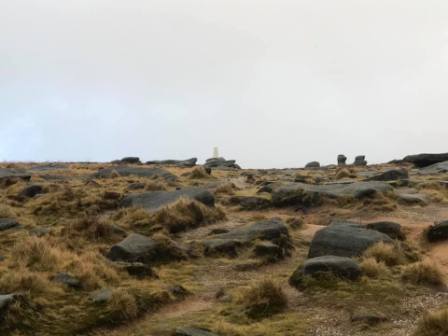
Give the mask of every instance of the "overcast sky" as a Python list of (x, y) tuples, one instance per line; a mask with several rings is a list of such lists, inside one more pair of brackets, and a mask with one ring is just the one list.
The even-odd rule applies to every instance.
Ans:
[(243, 167), (299, 167), (312, 160), (333, 164), (338, 153), (345, 153), (351, 162), (356, 154), (365, 154), (370, 162), (385, 162), (414, 152), (448, 152), (448, 1), (444, 0), (218, 0), (0, 0), (0, 160), (79, 160), (106, 161), (134, 154), (145, 160), (198, 157), (201, 161), (212, 155), (213, 147), (218, 146), (223, 157), (236, 159)]

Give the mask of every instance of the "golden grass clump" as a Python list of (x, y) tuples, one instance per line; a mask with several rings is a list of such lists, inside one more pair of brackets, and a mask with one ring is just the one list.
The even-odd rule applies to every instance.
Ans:
[(269, 279), (265, 279), (260, 282), (253, 285), (241, 294), (243, 295), (238, 299), (238, 303), (242, 305), (245, 313), (249, 317), (255, 319), (260, 319), (268, 317), (285, 310), (288, 304), (286, 296), (280, 286)]
[(74, 237), (83, 238), (96, 241), (96, 240), (107, 239), (112, 237), (116, 231), (105, 219), (97, 216), (91, 216), (85, 215), (81, 217), (76, 219), (71, 222), (64, 228), (63, 232), (69, 237), (74, 238)]
[(444, 308), (439, 310), (426, 313), (420, 321), (414, 334), (414, 336), (439, 336), (448, 335), (448, 308)]
[(167, 187), (165, 183), (160, 181), (154, 180), (155, 181), (150, 181), (145, 183), (145, 190), (148, 191), (163, 191), (167, 190)]
[(445, 282), (444, 275), (440, 269), (433, 261), (429, 259), (424, 260), (407, 266), (403, 268), (402, 275), (402, 280), (417, 285), (439, 286), (443, 286)]
[(5, 204), (0, 204), (0, 218), (15, 218), (16, 216), (16, 214), (14, 210), (9, 206)]
[(401, 249), (398, 245), (392, 244), (388, 244), (383, 242), (379, 242), (366, 250), (363, 255), (366, 258), (374, 258), (377, 262), (382, 262), (388, 266), (394, 266), (399, 265), (405, 262), (405, 258)]
[(126, 319), (132, 319), (136, 318), (139, 312), (137, 302), (134, 296), (126, 290), (120, 288), (113, 291), (110, 302), (108, 304), (111, 311), (116, 312), (120, 315), (121, 318)]
[(361, 269), (363, 274), (367, 276), (372, 278), (376, 278), (380, 277), (389, 273), (389, 270), (386, 265), (383, 261), (378, 261), (374, 258), (373, 257), (369, 257), (363, 259), (360, 264)]
[(189, 177), (192, 179), (201, 179), (210, 178), (210, 174), (208, 174), (204, 167), (196, 167), (189, 173)]
[(215, 195), (216, 194), (233, 195), (238, 188), (232, 183), (226, 183), (217, 187), (215, 191)]

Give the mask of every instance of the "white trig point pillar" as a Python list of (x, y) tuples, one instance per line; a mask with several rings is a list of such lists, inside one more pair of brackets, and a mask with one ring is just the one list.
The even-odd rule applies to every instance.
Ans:
[(219, 156), (219, 152), (218, 147), (214, 147), (213, 150), (213, 158), (218, 158)]

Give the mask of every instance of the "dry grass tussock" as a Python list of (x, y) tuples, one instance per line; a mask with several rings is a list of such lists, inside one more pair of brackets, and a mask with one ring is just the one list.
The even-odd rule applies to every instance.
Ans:
[(372, 257), (368, 257), (363, 259), (360, 264), (362, 271), (363, 274), (369, 277), (374, 278), (378, 278), (385, 275), (389, 274), (389, 270), (385, 263), (382, 261), (376, 261), (378, 260)]
[(287, 298), (279, 285), (268, 279), (266, 279), (254, 284), (243, 292), (236, 302), (242, 306), (246, 315), (251, 318), (256, 319), (260, 319), (268, 317), (281, 312), (287, 307)]
[(414, 334), (414, 336), (439, 336), (448, 335), (448, 308), (444, 308), (439, 310), (426, 313), (423, 317), (418, 324), (417, 329)]
[(132, 208), (120, 210), (113, 218), (122, 225), (132, 228), (139, 229), (147, 232), (157, 226), (164, 228), (169, 232), (174, 233), (198, 227), (202, 225), (210, 224), (225, 219), (225, 212), (219, 207), (209, 207), (197, 201), (189, 199), (183, 198), (170, 205), (159, 210), (154, 213), (150, 213), (140, 208)]
[(445, 278), (442, 272), (435, 262), (429, 259), (422, 260), (424, 261), (411, 264), (403, 268), (402, 275), (402, 281), (409, 282), (418, 285), (439, 286), (443, 286), (445, 283)]
[(395, 244), (388, 244), (383, 242), (379, 242), (366, 250), (363, 255), (366, 258), (373, 258), (378, 262), (382, 262), (388, 266), (394, 266), (402, 264), (406, 262), (406, 259), (399, 245)]
[(192, 179), (202, 179), (209, 178), (211, 177), (203, 167), (195, 167), (189, 174), (188, 172), (188, 177)]
[(4, 204), (0, 204), (0, 218), (15, 218), (16, 216), (16, 214), (12, 207), (9, 206)]

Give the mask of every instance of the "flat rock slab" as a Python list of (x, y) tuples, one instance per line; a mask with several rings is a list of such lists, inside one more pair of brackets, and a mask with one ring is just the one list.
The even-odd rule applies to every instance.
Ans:
[(447, 161), (448, 161), (448, 153), (428, 154), (424, 154), (410, 155), (405, 157), (403, 160), (405, 162), (409, 162), (414, 164), (415, 166), (420, 167), (426, 167), (440, 162)]
[(330, 255), (346, 257), (354, 257), (361, 256), (363, 252), (373, 245), (379, 242), (391, 243), (394, 241), (387, 235), (377, 231), (368, 229), (359, 224), (344, 222), (336, 222), (316, 233), (311, 243), (308, 255), (309, 258), (319, 257), (321, 256)]
[(167, 181), (174, 181), (178, 178), (171, 173), (163, 169), (159, 168), (130, 167), (124, 166), (118, 166), (114, 168), (106, 168), (98, 170), (98, 172), (94, 174), (94, 178), (107, 178), (112, 176), (115, 172), (122, 176), (134, 176), (154, 178), (159, 177), (164, 179)]
[(218, 335), (209, 331), (209, 330), (191, 327), (180, 327), (182, 328), (177, 328), (175, 331), (174, 336), (218, 336)]
[(30, 181), (31, 177), (31, 174), (25, 170), (21, 169), (0, 168), (0, 184), (6, 184), (6, 185), (15, 183), (20, 180), (26, 181), (26, 182)]
[(437, 163), (433, 165), (428, 166), (420, 170), (419, 173), (423, 175), (438, 174), (448, 173), (448, 161), (442, 161), (444, 162)]
[(121, 207), (142, 207), (147, 210), (154, 211), (171, 204), (182, 198), (186, 198), (198, 201), (208, 206), (213, 207), (215, 202), (215, 199), (212, 193), (205, 189), (201, 188), (192, 187), (173, 191), (160, 191), (146, 192), (138, 194), (132, 194), (125, 197), (121, 202)]
[(171, 165), (179, 167), (193, 167), (195, 166), (197, 162), (197, 158), (190, 158), (192, 159), (182, 160), (169, 160), (151, 161), (147, 161), (146, 164), (149, 165)]
[(229, 200), (230, 204), (235, 205), (239, 205), (241, 209), (246, 210), (258, 210), (265, 209), (272, 205), (270, 199), (264, 197), (256, 196), (232, 196)]
[(2, 231), (13, 228), (17, 228), (21, 226), (20, 225), (15, 219), (5, 218), (0, 218), (0, 231)]
[(180, 247), (172, 246), (166, 246), (148, 237), (138, 234), (133, 233), (119, 243), (111, 247), (107, 255), (107, 258), (113, 261), (135, 262), (139, 262), (144, 264), (161, 263), (174, 260), (179, 260), (183, 259), (183, 252)]
[(315, 205), (320, 203), (322, 197), (337, 198), (360, 199), (374, 195), (377, 193), (384, 193), (393, 190), (393, 189), (388, 183), (379, 181), (371, 181), (369, 182), (358, 182), (339, 184), (316, 185), (301, 183), (291, 183), (283, 185), (274, 186), (272, 190), (272, 199), (274, 204), (278, 206), (299, 205)]
[(336, 277), (353, 281), (359, 279), (362, 272), (359, 264), (356, 260), (346, 257), (327, 255), (324, 256), (313, 258), (306, 260), (302, 266), (301, 266), (294, 272), (289, 281), (291, 285), (297, 287), (301, 285), (305, 276), (317, 277), (323, 274), (330, 274)]
[(378, 222), (373, 222), (366, 225), (366, 228), (377, 231), (383, 233), (387, 235), (392, 239), (401, 240), (405, 240), (405, 235), (400, 224), (398, 223), (387, 221), (382, 221)]
[(237, 228), (226, 233), (217, 234), (202, 242), (205, 247), (205, 254), (209, 255), (223, 253), (236, 256), (238, 248), (247, 246), (257, 240), (269, 241), (275, 244), (281, 248), (288, 248), (289, 234), (287, 227), (285, 225), (280, 219), (275, 218), (273, 219), (260, 221), (240, 228)]
[(408, 179), (409, 175), (407, 170), (403, 169), (390, 169), (370, 177), (365, 180), (370, 181), (392, 181), (397, 180)]

